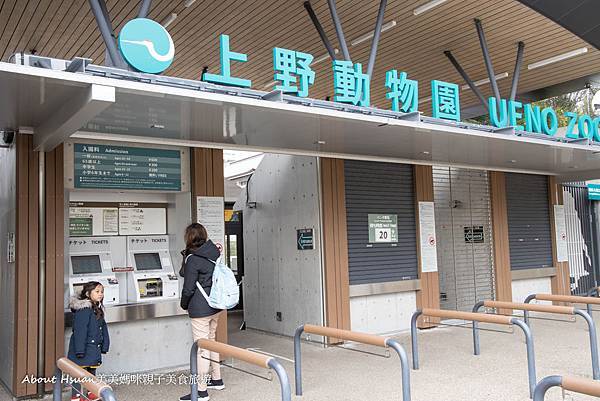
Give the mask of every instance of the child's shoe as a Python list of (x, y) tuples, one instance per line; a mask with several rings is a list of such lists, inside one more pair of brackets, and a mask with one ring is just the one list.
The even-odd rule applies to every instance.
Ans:
[(99, 401), (100, 399), (101, 398), (93, 393), (89, 392), (87, 396), (87, 399), (90, 401)]

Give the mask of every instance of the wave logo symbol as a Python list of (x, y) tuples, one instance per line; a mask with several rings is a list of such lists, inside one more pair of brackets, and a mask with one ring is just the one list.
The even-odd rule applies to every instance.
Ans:
[(137, 18), (128, 22), (121, 30), (118, 39), (119, 48), (127, 63), (137, 70), (142, 72), (155, 74), (160, 73), (168, 68), (171, 64), (174, 58), (175, 49), (173, 41), (170, 35), (163, 26), (152, 20), (145, 18)]

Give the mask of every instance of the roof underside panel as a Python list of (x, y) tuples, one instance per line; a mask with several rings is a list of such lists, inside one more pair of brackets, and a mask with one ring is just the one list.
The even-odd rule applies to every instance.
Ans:
[(597, 49), (600, 49), (600, 20), (598, 17), (600, 10), (600, 3), (596, 0), (518, 0), (522, 3), (530, 7), (541, 14), (556, 22), (589, 43)]

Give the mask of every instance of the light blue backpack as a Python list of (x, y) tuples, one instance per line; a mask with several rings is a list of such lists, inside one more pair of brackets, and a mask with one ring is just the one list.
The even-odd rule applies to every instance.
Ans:
[(223, 257), (221, 256), (215, 261), (210, 260), (215, 265), (212, 277), (212, 285), (210, 295), (209, 297), (200, 284), (196, 282), (197, 287), (212, 308), (221, 310), (230, 309), (236, 306), (239, 302), (239, 288), (234, 273), (223, 261)]

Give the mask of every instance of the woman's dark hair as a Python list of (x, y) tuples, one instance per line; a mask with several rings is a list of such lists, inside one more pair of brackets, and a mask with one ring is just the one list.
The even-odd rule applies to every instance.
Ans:
[(103, 300), (98, 303), (92, 300), (91, 299), (90, 294), (93, 290), (99, 286), (103, 285), (99, 282), (95, 281), (91, 281), (84, 284), (84, 285), (79, 296), (79, 300), (85, 300), (87, 299), (91, 301), (92, 307), (97, 319), (100, 319), (104, 317), (103, 304)]
[(192, 223), (186, 228), (184, 236), (184, 240), (186, 245), (186, 250), (188, 253), (197, 249), (202, 245), (208, 240), (208, 236), (207, 232), (205, 228), (202, 224), (198, 223)]

